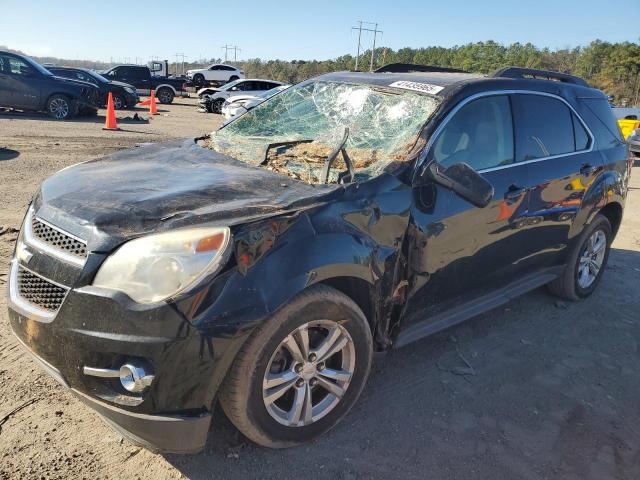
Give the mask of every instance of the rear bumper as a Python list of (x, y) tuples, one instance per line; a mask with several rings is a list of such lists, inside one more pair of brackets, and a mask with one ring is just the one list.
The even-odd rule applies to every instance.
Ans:
[(180, 453), (196, 453), (202, 450), (206, 442), (212, 417), (211, 413), (202, 413), (198, 415), (191, 416), (148, 414), (138, 413), (122, 409), (95, 399), (76, 389), (70, 387), (60, 371), (33, 352), (14, 332), (15, 337), (38, 364), (53, 378), (66, 388), (73, 392), (83, 403), (97, 412), (108, 425), (120, 433), (133, 443), (144, 447), (155, 452)]

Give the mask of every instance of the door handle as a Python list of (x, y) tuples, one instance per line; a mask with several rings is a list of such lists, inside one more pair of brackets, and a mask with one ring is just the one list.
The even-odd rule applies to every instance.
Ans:
[(589, 165), (591, 164), (583, 164), (580, 170), (581, 175), (585, 176), (589, 176), (593, 174), (600, 169), (598, 168), (600, 167)]
[(519, 187), (515, 185), (511, 185), (508, 189), (504, 196), (505, 200), (510, 201), (515, 201), (519, 199), (526, 191), (526, 189), (524, 188)]

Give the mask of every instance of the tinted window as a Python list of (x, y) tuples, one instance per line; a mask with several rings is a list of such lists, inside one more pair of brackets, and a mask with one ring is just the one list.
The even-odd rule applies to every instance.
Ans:
[(518, 124), (518, 151), (517, 158), (519, 162), (573, 152), (575, 148), (573, 128), (572, 111), (561, 101), (547, 96), (522, 94), (513, 96), (519, 108), (520, 116)]
[(34, 69), (28, 64), (24, 61), (18, 58), (12, 57), (4, 57), (3, 68), (3, 72), (16, 75), (29, 75), (35, 73)]
[(507, 95), (485, 97), (472, 101), (461, 108), (450, 120), (439, 135), (431, 151), (432, 157), (441, 165), (448, 166), (461, 162), (467, 163), (475, 169), (480, 170), (514, 163), (514, 153), (513, 130), (510, 103)]
[(260, 88), (256, 88), (256, 83), (258, 82), (254, 82), (248, 81), (250, 82), (242, 82), (238, 85), (237, 85), (239, 90), (244, 91), (250, 91), (257, 90)]
[(587, 149), (589, 145), (590, 140), (588, 134), (583, 125), (580, 121), (575, 114), (572, 114), (573, 126), (574, 130), (575, 142), (575, 150), (579, 151)]
[(620, 129), (614, 116), (611, 108), (606, 99), (580, 99), (587, 106), (585, 119), (588, 123), (596, 139), (596, 145), (599, 147), (615, 146), (623, 141)]
[(219, 68), (220, 70), (229, 71), (234, 71), (235, 69), (235, 68), (227, 66), (220, 66)]

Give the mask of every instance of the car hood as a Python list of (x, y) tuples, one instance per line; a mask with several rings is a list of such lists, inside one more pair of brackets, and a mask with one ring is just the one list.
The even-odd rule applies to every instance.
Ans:
[(220, 91), (220, 88), (208, 87), (204, 87), (197, 90), (196, 94), (199, 96), (208, 91), (212, 92), (210, 93), (215, 93)]
[(251, 100), (249, 101), (258, 100), (263, 100), (263, 98), (255, 95), (242, 94), (244, 95), (236, 95), (229, 98), (228, 101), (231, 104), (240, 101), (244, 101)]
[(85, 82), (80, 80), (72, 79), (64, 77), (56, 76), (54, 75), (55, 80), (66, 84), (76, 85), (78, 86), (92, 88), (96, 89), (97, 87), (89, 82)]
[(310, 185), (259, 167), (247, 164), (198, 145), (191, 139), (146, 145), (75, 165), (62, 170), (44, 181), (33, 205), (37, 216), (87, 241), (89, 251), (108, 252), (128, 239), (149, 233), (202, 224), (232, 226), (325, 203), (343, 191), (340, 185)]
[(136, 88), (133, 85), (123, 82), (112, 80), (110, 80), (109, 83), (111, 85), (121, 87), (127, 87), (133, 89), (135, 92)]

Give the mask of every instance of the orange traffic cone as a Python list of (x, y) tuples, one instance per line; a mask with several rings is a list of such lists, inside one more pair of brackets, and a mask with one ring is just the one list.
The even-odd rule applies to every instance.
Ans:
[(113, 101), (113, 97), (111, 92), (109, 92), (108, 97), (107, 107), (107, 111), (105, 123), (104, 130), (120, 130), (117, 124), (114, 106)]
[(149, 113), (152, 115), (158, 115), (157, 107), (156, 103), (155, 92), (152, 88), (151, 93), (151, 99)]
[(151, 103), (151, 99), (149, 96), (149, 98), (143, 101), (140, 102), (139, 101), (137, 105), (140, 106), (149, 106)]

